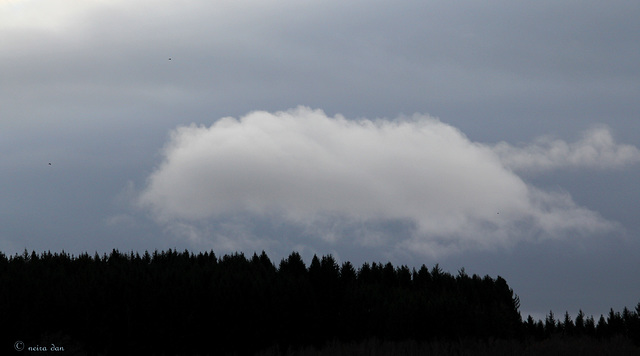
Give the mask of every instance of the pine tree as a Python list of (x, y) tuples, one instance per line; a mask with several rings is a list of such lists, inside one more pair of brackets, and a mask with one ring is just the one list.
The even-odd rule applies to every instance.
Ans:
[(414, 267), (413, 274), (413, 282), (417, 289), (427, 288), (430, 286), (432, 279), (431, 275), (427, 267), (423, 264), (417, 272)]
[(612, 335), (621, 335), (625, 334), (623, 319), (620, 312), (614, 312), (613, 308), (611, 308), (608, 315), (607, 321), (609, 334)]
[(610, 336), (608, 327), (607, 322), (604, 317), (605, 316), (601, 315), (596, 326), (596, 334), (600, 337), (608, 337)]
[(342, 264), (340, 271), (340, 275), (342, 283), (347, 286), (353, 285), (353, 283), (355, 283), (357, 277), (356, 272), (351, 262), (347, 261)]
[(595, 321), (593, 316), (590, 316), (590, 317), (586, 319), (585, 326), (585, 331), (587, 335), (592, 337), (596, 335), (596, 326)]
[(412, 283), (411, 275), (411, 271), (409, 269), (406, 265), (403, 265), (398, 268), (397, 269), (395, 275), (396, 273), (398, 283), (401, 288), (410, 288)]
[(551, 335), (555, 333), (557, 329), (557, 325), (553, 312), (551, 309), (545, 320), (545, 332), (547, 335)]
[(575, 331), (577, 335), (583, 335), (585, 332), (585, 316), (582, 310), (580, 309), (576, 317), (575, 322)]
[(575, 326), (568, 312), (569, 311), (565, 311), (564, 319), (562, 325), (563, 333), (566, 335), (570, 335), (568, 336), (574, 335), (574, 332)]

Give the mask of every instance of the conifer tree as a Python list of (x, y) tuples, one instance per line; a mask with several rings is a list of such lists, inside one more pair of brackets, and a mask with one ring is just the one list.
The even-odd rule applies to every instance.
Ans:
[(574, 333), (575, 326), (572, 319), (568, 312), (566, 310), (562, 324), (563, 333), (567, 335), (573, 335)]
[(610, 336), (608, 327), (607, 322), (602, 314), (600, 317), (596, 326), (596, 334), (600, 337), (608, 337)]
[(580, 309), (575, 319), (575, 328), (576, 334), (581, 335), (585, 334), (585, 316), (582, 310)]
[(547, 335), (551, 335), (555, 333), (557, 329), (557, 325), (553, 312), (551, 309), (545, 320), (545, 332)]
[(593, 316), (591, 316), (587, 318), (585, 324), (585, 331), (587, 335), (591, 336), (595, 336), (596, 334), (596, 326), (595, 321)]

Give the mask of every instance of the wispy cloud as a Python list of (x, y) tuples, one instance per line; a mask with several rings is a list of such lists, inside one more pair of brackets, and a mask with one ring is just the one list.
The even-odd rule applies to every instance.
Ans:
[[(240, 118), (223, 118), (209, 127), (191, 125), (175, 129), (164, 151), (164, 161), (151, 176), (138, 202), (164, 224), (199, 224), (205, 221), (224, 222), (238, 215), (279, 220), (286, 224), (305, 226), (307, 235), (334, 243), (351, 239), (357, 244), (366, 245), (386, 243), (395, 248), (405, 248), (429, 254), (472, 248), (486, 248), (509, 245), (518, 240), (562, 235), (568, 231), (590, 233), (615, 229), (615, 224), (607, 221), (594, 212), (576, 205), (568, 194), (545, 192), (528, 185), (505, 164), (505, 149), (472, 142), (459, 130), (427, 115), (373, 120), (348, 120), (341, 116), (329, 117), (322, 111), (300, 107), (291, 110), (273, 113), (257, 111)], [(410, 233), (399, 236), (362, 235), (352, 234), (358, 225), (380, 226), (393, 221), (405, 222), (412, 227)], [(570, 152), (582, 152), (589, 143), (599, 147), (608, 143), (599, 130)], [(572, 153), (577, 157), (590, 156), (586, 153)], [(225, 239), (231, 239), (226, 228)]]
[(616, 142), (609, 128), (605, 126), (599, 126), (584, 132), (580, 140), (573, 143), (568, 143), (562, 140), (543, 137), (536, 140), (533, 144), (517, 147), (504, 142), (498, 144), (493, 148), (506, 166), (517, 171), (536, 172), (568, 167), (603, 169), (620, 168), (640, 162), (640, 150), (634, 146), (625, 144), (620, 144)]

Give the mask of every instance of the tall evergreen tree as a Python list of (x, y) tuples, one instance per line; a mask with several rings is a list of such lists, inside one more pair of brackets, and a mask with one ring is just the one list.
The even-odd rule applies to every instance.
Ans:
[(557, 330), (557, 326), (553, 311), (550, 311), (545, 320), (545, 331), (547, 335), (549, 335), (554, 334)]
[(564, 334), (569, 335), (574, 335), (575, 324), (574, 324), (572, 319), (568, 312), (566, 310), (562, 324), (562, 329)]
[(585, 316), (582, 310), (580, 309), (575, 319), (575, 328), (576, 334), (581, 335), (585, 334)]

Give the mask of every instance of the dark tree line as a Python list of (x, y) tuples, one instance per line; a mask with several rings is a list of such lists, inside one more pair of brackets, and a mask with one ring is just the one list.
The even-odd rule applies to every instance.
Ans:
[(557, 318), (551, 310), (543, 322), (542, 320), (535, 321), (530, 315), (523, 324), (523, 328), (527, 336), (533, 337), (538, 340), (553, 337), (586, 337), (602, 339), (622, 336), (630, 339), (640, 346), (640, 303), (638, 303), (633, 312), (626, 307), (620, 312), (615, 312), (612, 308), (606, 317), (601, 315), (597, 321), (592, 316), (586, 317), (581, 309), (573, 320), (567, 311), (562, 318)]
[(264, 252), (248, 257), (239, 253), (218, 257), (212, 251), (196, 254), (171, 250), (164, 252), (122, 253), (114, 249), (110, 254), (73, 256), (65, 253), (26, 253), (9, 257), (0, 252), (0, 317), (7, 331), (1, 335), (3, 348), (13, 350), (14, 342), (21, 339), (26, 345), (63, 346), (67, 355), (75, 353), (102, 354), (251, 354), (274, 346), (284, 350), (291, 348), (320, 347), (329, 342), (358, 342), (372, 338), (390, 341), (412, 340), (417, 342), (501, 339), (508, 340), (543, 339), (558, 335), (584, 335), (605, 338), (620, 335), (638, 341), (640, 304), (635, 311), (611, 312), (608, 318), (595, 321), (580, 314), (574, 321), (567, 314), (564, 320), (556, 320), (552, 313), (544, 322), (529, 318), (523, 322), (519, 312), (519, 300), (503, 278), (469, 276), (462, 270), (455, 276), (444, 271), (437, 265), (430, 269), (423, 265), (418, 269), (379, 263), (366, 263), (357, 268), (347, 261), (339, 265), (331, 255), (314, 257), (308, 267), (296, 251), (275, 265)]

